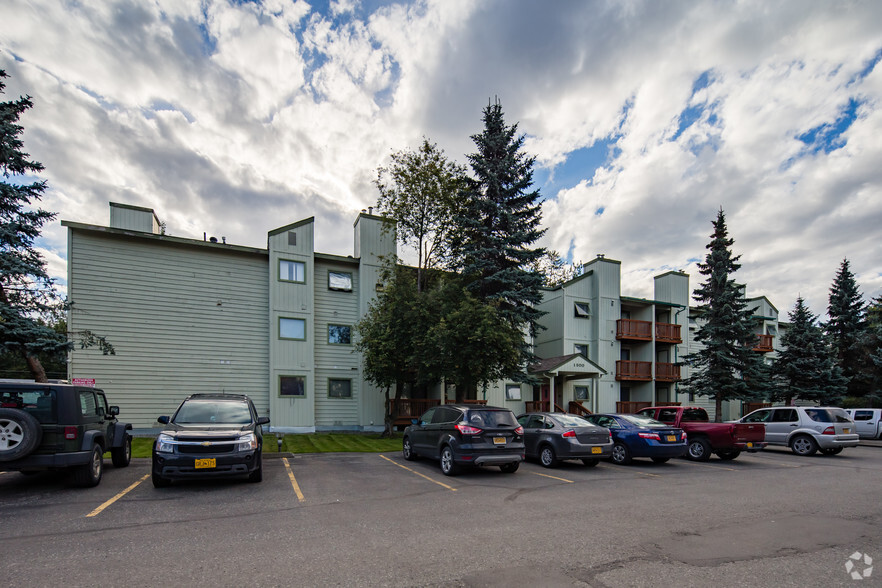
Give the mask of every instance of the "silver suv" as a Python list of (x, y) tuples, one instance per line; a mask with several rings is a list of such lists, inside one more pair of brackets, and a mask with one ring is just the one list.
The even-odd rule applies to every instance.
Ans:
[(835, 455), (841, 452), (843, 448), (857, 446), (860, 441), (854, 423), (844, 409), (832, 407), (813, 407), (787, 406), (758, 409), (743, 417), (737, 422), (752, 423), (762, 423), (766, 426), (765, 441), (770, 445), (788, 446), (796, 455), (807, 456), (815, 454), (819, 450), (825, 455)]

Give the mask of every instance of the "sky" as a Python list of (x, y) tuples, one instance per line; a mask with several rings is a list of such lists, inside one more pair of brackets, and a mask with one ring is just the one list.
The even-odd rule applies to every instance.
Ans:
[(314, 215), (317, 252), (353, 255), (353, 224), (359, 212), (377, 203), (376, 170), (396, 151), (417, 148), (425, 136), (463, 165), (476, 148), (470, 137), (482, 131), (482, 109), (498, 98), (509, 124), (517, 124), (527, 153), (535, 158), (534, 186), (541, 191), (545, 235), (540, 243), (574, 261), (589, 261), (599, 254), (621, 261), (623, 295), (652, 299), (653, 276), (672, 270), (689, 272), (692, 290), (703, 280), (696, 265), (703, 260), (718, 210), (722, 209), (742, 267), (733, 276), (751, 297), (766, 296), (785, 318), (799, 295), (823, 319), (833, 278), (846, 258), (866, 301), (882, 293), (882, 3), (875, 1), (569, 1), (483, 0), (368, 1), (4, 0), (0, 13), (0, 67), (9, 74), (3, 101), (30, 94), (35, 106), (22, 116), (24, 149), (45, 166), (42, 208), (59, 213), (38, 242), (63, 294), (67, 261), (65, 220), (108, 226), (110, 201), (153, 208), (171, 235), (197, 239), (221, 235), (231, 244), (265, 248), (268, 231)]

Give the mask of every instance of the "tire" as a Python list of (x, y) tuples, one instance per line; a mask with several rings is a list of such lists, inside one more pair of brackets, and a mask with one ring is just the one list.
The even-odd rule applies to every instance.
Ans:
[(841, 447), (837, 447), (833, 448), (821, 449), (821, 453), (826, 456), (838, 455), (838, 454), (842, 452), (843, 448)]
[(584, 466), (589, 468), (597, 466), (599, 462), (599, 459), (595, 458), (583, 458), (581, 462), (585, 465)]
[(152, 483), (155, 488), (165, 488), (171, 485), (171, 480), (170, 480), (159, 475), (156, 472), (152, 472)]
[(632, 462), (632, 458), (629, 449), (625, 444), (617, 442), (613, 446), (610, 459), (614, 463), (618, 465), (626, 465)]
[(722, 450), (717, 453), (719, 459), (726, 461), (733, 460), (740, 456), (741, 450)]
[(405, 437), (403, 440), (402, 451), (403, 456), (405, 460), (410, 461), (415, 461), (417, 457), (413, 450), (409, 437)]
[(654, 457), (652, 458), (651, 458), (653, 462), (659, 464), (663, 464), (669, 461), (670, 458)]
[(817, 443), (810, 436), (804, 435), (798, 435), (791, 440), (790, 445), (792, 452), (800, 456), (812, 456), (817, 452), (818, 448)]
[(132, 446), (132, 437), (126, 433), (122, 447), (112, 448), (110, 452), (113, 465), (117, 468), (123, 468), (128, 466), (131, 460)]
[(89, 462), (83, 466), (78, 466), (73, 470), (74, 481), (77, 486), (84, 487), (92, 487), (96, 486), (100, 483), (103, 472), (103, 448), (98, 444), (94, 444)]
[(544, 467), (548, 468), (555, 467), (558, 462), (554, 449), (549, 445), (544, 445), (540, 450), (539, 456), (540, 460), (540, 464)]
[(500, 466), (500, 470), (504, 473), (512, 473), (516, 472), (519, 468), (520, 462), (512, 462), (514, 463), (505, 464)]
[(440, 467), (443, 474), (447, 476), (453, 476), (458, 473), (459, 469), (454, 460), (453, 452), (449, 446), (444, 446), (441, 451), (440, 460)]
[(42, 437), (42, 429), (37, 419), (30, 414), (22, 410), (9, 408), (0, 408), (0, 462), (12, 461), (25, 457), (34, 451), (38, 447)]
[(247, 481), (250, 483), (260, 483), (263, 477), (262, 474), (262, 462), (255, 470), (248, 475)]
[(687, 459), (704, 462), (709, 460), (711, 455), (711, 447), (708, 441), (701, 437), (697, 437), (688, 441), (688, 446), (686, 456)]

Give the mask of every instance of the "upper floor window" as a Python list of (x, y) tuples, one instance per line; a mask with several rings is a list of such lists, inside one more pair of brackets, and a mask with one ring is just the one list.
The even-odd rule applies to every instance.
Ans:
[(340, 325), (328, 324), (328, 342), (331, 344), (340, 344), (347, 345), (351, 344), (351, 327), (347, 325)]
[(574, 307), (574, 311), (575, 317), (584, 318), (588, 318), (590, 315), (590, 306), (588, 302), (575, 302)]
[(306, 340), (306, 335), (305, 329), (306, 327), (306, 322), (304, 319), (284, 318), (279, 318), (279, 337), (283, 339)]
[(579, 354), (587, 359), (588, 355), (588, 345), (586, 344), (574, 344), (575, 352)]
[(328, 288), (332, 290), (350, 292), (352, 291), (352, 274), (347, 272), (328, 271)]
[(305, 263), (296, 261), (284, 260), (279, 260), (279, 280), (292, 282), (305, 283)]

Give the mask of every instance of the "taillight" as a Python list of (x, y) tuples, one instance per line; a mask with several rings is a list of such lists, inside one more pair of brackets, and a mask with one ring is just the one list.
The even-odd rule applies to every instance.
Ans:
[(465, 424), (456, 424), (455, 427), (461, 434), (468, 435), (480, 435), (483, 431), (482, 429)]
[(639, 437), (646, 439), (650, 439), (660, 441), (661, 439), (660, 435), (657, 433), (653, 433), (640, 432)]
[(835, 430), (833, 426), (830, 426), (825, 429), (822, 434), (825, 435), (836, 435)]
[(514, 430), (514, 434), (517, 435), (523, 435), (524, 431), (524, 430), (523, 426), (519, 426)]
[(576, 438), (576, 434), (574, 430), (569, 430), (565, 432), (561, 435), (565, 438)]
[(64, 429), (64, 438), (67, 440), (75, 440), (77, 437), (77, 428), (72, 426), (66, 426)]

